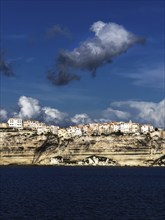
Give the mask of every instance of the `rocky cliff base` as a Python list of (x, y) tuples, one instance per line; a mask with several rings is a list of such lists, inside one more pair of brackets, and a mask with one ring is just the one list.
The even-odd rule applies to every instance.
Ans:
[(49, 134), (39, 135), (34, 131), (29, 131), (21, 130), (23, 131), (4, 132), (6, 131), (0, 132), (1, 138), (0, 145), (1, 143), (1, 165), (17, 164), (26, 165), (67, 165), (102, 166), (165, 166), (165, 137), (160, 135), (159, 137), (153, 138), (149, 137), (148, 134), (135, 135), (133, 134), (126, 135), (117, 134), (94, 136), (77, 136), (73, 138), (64, 138), (57, 135)]

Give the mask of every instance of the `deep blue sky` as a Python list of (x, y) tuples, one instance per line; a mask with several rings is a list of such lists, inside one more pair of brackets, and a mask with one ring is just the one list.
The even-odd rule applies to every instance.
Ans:
[[(113, 102), (133, 100), (135, 101), (156, 102), (160, 102), (164, 97), (164, 84), (163, 80), (164, 68), (164, 6), (163, 1), (158, 0), (118, 1), (51, 1), (17, 1), (1, 0), (1, 50), (5, 51), (6, 61), (12, 63), (15, 77), (10, 78), (1, 75), (1, 106), (9, 111), (17, 109), (17, 103), (20, 96), (26, 96), (38, 99), (43, 106), (50, 106), (71, 115), (83, 113), (87, 113), (92, 117), (96, 117), (100, 112), (107, 108)], [(65, 86), (57, 87), (52, 85), (46, 78), (46, 71), (53, 66), (58, 55), (59, 50), (72, 50), (88, 38), (93, 37), (93, 33), (89, 30), (92, 24), (97, 21), (112, 22), (122, 25), (129, 31), (139, 36), (144, 36), (146, 39), (146, 45), (136, 45), (131, 48), (125, 53), (115, 58), (112, 63), (99, 68), (94, 80), (87, 71), (78, 71), (82, 78), (80, 81), (74, 81)], [(60, 34), (51, 39), (45, 39), (44, 32), (57, 23), (62, 28), (67, 28), (70, 33), (70, 37)]]

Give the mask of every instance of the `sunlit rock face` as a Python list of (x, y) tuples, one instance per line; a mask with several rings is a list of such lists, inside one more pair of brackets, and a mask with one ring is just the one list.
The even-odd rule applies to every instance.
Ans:
[(98, 166), (116, 166), (119, 164), (115, 161), (113, 161), (113, 160), (106, 157), (96, 156), (97, 155), (93, 155), (91, 156), (85, 158), (85, 159), (78, 161), (78, 165), (84, 165), (91, 166), (89, 165)]
[[(56, 165), (101, 166), (164, 166), (165, 164), (164, 160), (165, 150), (165, 132), (161, 131), (139, 134), (141, 133), (131, 133), (131, 134), (119, 132), (115, 132), (111, 133), (106, 131), (104, 127), (100, 127), (99, 133), (95, 125), (94, 129), (89, 128), (87, 133), (86, 127), (80, 129), (70, 128), (70, 133), (68, 134), (64, 128), (57, 134), (48, 133), (46, 134), (39, 134), (35, 131), (22, 130), (18, 131), (9, 131), (1, 130), (0, 135), (1, 165), (15, 164), (30, 165), (30, 164), (37, 165)], [(76, 133), (71, 133), (74, 129)]]

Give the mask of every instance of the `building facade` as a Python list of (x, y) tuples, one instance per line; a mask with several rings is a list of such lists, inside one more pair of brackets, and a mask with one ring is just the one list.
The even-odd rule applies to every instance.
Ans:
[(23, 127), (23, 122), (21, 118), (9, 118), (8, 122), (6, 123), (8, 123), (8, 127), (13, 128), (22, 129)]

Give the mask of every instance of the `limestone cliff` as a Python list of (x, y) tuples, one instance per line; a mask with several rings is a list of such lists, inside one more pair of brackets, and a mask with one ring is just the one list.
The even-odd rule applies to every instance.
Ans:
[(96, 165), (119, 166), (161, 166), (165, 165), (165, 138), (163, 130), (158, 136), (144, 134), (127, 134), (115, 133), (108, 135), (84, 135), (72, 137), (62, 137), (58, 135), (49, 133), (40, 135), (33, 131), (19, 130), (21, 131), (0, 131), (0, 137), (1, 165), (15, 164), (52, 165)]

